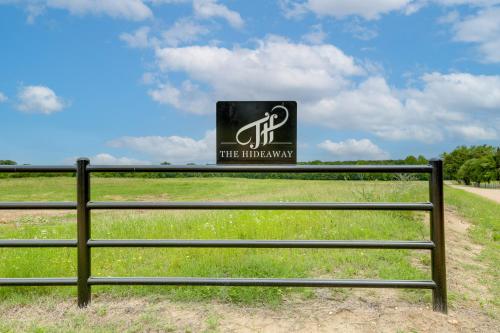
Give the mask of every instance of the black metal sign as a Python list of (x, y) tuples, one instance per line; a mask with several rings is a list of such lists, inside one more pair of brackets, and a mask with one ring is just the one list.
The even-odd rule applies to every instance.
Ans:
[(217, 105), (217, 164), (296, 164), (297, 103), (293, 101), (219, 101)]

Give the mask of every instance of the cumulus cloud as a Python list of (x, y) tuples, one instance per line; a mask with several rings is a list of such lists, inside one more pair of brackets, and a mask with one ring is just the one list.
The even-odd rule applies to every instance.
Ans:
[(150, 28), (145, 26), (145, 27), (138, 28), (137, 30), (132, 33), (123, 33), (120, 35), (120, 39), (126, 43), (129, 47), (136, 48), (146, 48), (150, 46), (149, 35)]
[(57, 96), (53, 90), (44, 86), (26, 86), (21, 88), (17, 96), (19, 101), (17, 108), (21, 111), (29, 113), (39, 113), (48, 115), (55, 112), (61, 111), (66, 105), (63, 99)]
[(414, 5), (418, 1), (412, 0), (388, 0), (366, 1), (338, 0), (334, 1), (328, 0), (309, 0), (304, 2), (290, 1), (281, 1), (282, 7), (287, 17), (294, 17), (302, 15), (309, 10), (319, 16), (331, 16), (337, 18), (342, 18), (353, 15), (362, 17), (367, 20), (379, 19), (381, 15), (394, 11), (415, 11)]
[(0, 92), (0, 103), (7, 101), (8, 98), (7, 97), (4, 93)]
[(324, 32), (321, 24), (316, 24), (318, 25), (313, 25), (310, 32), (302, 36), (302, 39), (307, 42), (311, 44), (322, 44), (326, 38), (328, 34)]
[(141, 0), (122, 0), (118, 1), (114, 0), (48, 0), (45, 2), (47, 7), (62, 9), (68, 10), (71, 14), (82, 15), (88, 14), (99, 15), (107, 15), (113, 17), (122, 18), (137, 21), (148, 19), (153, 16), (151, 9)]
[(454, 41), (463, 42), (473, 43), (478, 45), (478, 50), (481, 56), (482, 61), (492, 63), (496, 63), (500, 62), (500, 7), (489, 7), (479, 11), (474, 15), (460, 19), (456, 17), (452, 19), (453, 23)]
[(207, 34), (211, 31), (208, 28), (200, 24), (189, 18), (182, 18), (175, 22), (172, 27), (162, 32), (161, 36), (166, 45), (171, 46), (177, 46), (180, 44), (188, 42), (193, 42), (197, 40), (202, 36)]
[[(337, 129), (365, 131), (387, 140), (417, 140), (430, 143), (449, 137), (464, 137), (480, 139), (495, 137), (499, 131), (500, 85), (500, 75), (474, 75), (466, 73), (426, 73), (415, 82), (419, 88), (398, 88), (390, 86), (384, 77), (375, 74), (334, 46), (327, 44), (311, 45), (296, 43), (275, 36), (258, 41), (255, 48), (203, 46), (169, 47), (156, 49), (157, 64), (163, 73), (180, 72), (187, 76), (187, 80), (179, 87), (164, 83), (151, 90), (150, 94), (154, 100), (188, 112), (203, 114), (211, 112), (214, 101), (236, 99), (275, 100), (293, 99), (299, 101), (299, 116), (304, 121)], [(472, 123), (484, 131), (464, 129)]]
[(213, 112), (214, 108), (211, 97), (208, 93), (201, 91), (197, 85), (188, 80), (183, 82), (180, 88), (178, 88), (168, 83), (164, 84), (160, 83), (157, 88), (149, 90), (149, 95), (156, 101), (161, 104), (170, 105), (178, 109), (181, 109), (187, 112), (198, 114), (208, 114)]
[(101, 153), (89, 158), (91, 159), (90, 160), (91, 164), (98, 165), (139, 165), (150, 164), (150, 162), (135, 159), (126, 157), (116, 157), (110, 154), (106, 153)]
[(166, 161), (173, 163), (206, 162), (214, 162), (215, 158), (215, 130), (211, 130), (206, 132), (204, 137), (198, 140), (189, 137), (173, 136), (154, 136), (132, 137), (122, 137), (108, 142), (108, 145), (115, 148), (126, 148), (149, 155), (154, 160), (159, 162)]
[(229, 9), (224, 5), (220, 4), (215, 0), (193, 0), (193, 7), (195, 15), (202, 18), (222, 18), (226, 20), (230, 25), (236, 28), (240, 28), (244, 26), (244, 21), (238, 12)]
[(190, 18), (181, 18), (174, 23), (170, 28), (150, 37), (151, 28), (146, 26), (138, 28), (138, 29), (131, 33), (124, 33), (120, 34), (120, 39), (126, 43), (130, 48), (157, 48), (163, 46), (178, 46), (181, 44), (194, 42), (204, 35), (206, 35), (211, 32), (207, 27), (197, 22)]
[[(383, 77), (370, 77), (353, 89), (346, 90), (330, 98), (323, 98), (315, 103), (304, 105), (306, 119), (315, 123), (320, 123), (336, 129), (349, 129), (364, 130), (383, 138), (392, 140), (413, 139), (430, 143), (441, 140), (447, 135), (466, 135), (470, 140), (477, 134), (476, 140), (494, 137), (498, 129), (499, 117), (497, 113), (500, 106), (500, 76), (476, 76), (465, 73), (448, 74), (432, 73), (423, 76), (421, 80), (424, 85), (422, 89), (406, 89), (402, 90), (390, 87)], [(457, 130), (468, 124), (475, 118), (478, 123), (482, 115), (483, 121), (474, 131)], [(482, 132), (477, 129), (482, 128)]]
[(351, 16), (356, 17), (360, 17), (366, 20), (378, 20), (382, 15), (397, 12), (407, 15), (411, 15), (427, 5), (434, 4), (445, 7), (458, 6), (468, 6), (478, 8), (490, 7), (495, 5), (500, 4), (500, 0), (378, 0), (374, 1), (328, 0), (279, 0), (283, 13), (288, 18), (299, 18), (310, 11), (320, 17), (328, 16), (340, 19)]
[(374, 38), (378, 36), (378, 32), (374, 29), (366, 26), (356, 19), (354, 19), (344, 25), (344, 31), (349, 33), (355, 38), (362, 40), (369, 40)]
[(368, 139), (362, 139), (360, 140), (353, 139), (337, 142), (333, 142), (329, 140), (324, 141), (317, 146), (329, 153), (329, 155), (338, 160), (354, 160), (363, 159), (380, 160), (389, 158), (389, 154), (373, 143)]
[(36, 17), (44, 13), (47, 8), (66, 10), (75, 15), (106, 15), (116, 18), (120, 18), (137, 21), (145, 20), (153, 16), (151, 9), (141, 0), (53, 0), (4, 0), (3, 3), (10, 4), (18, 4), (25, 5), (25, 9), (28, 15), (27, 19), (28, 23), (33, 23)]
[(473, 125), (461, 125), (459, 126), (451, 126), (447, 129), (466, 140), (472, 141), (477, 140), (492, 140), (498, 138), (497, 130), (490, 128), (485, 128), (481, 126)]
[(272, 37), (259, 41), (256, 49), (236, 47), (232, 49), (214, 46), (192, 46), (173, 48), (160, 48), (156, 50), (157, 62), (161, 71), (166, 72), (184, 72), (194, 81), (199, 82), (210, 87), (214, 99), (294, 99), (298, 97), (309, 99), (316, 99), (322, 96), (329, 95), (348, 84), (345, 76), (357, 75), (362, 74), (363, 70), (355, 61), (333, 45), (316, 45), (296, 44), (277, 37)]

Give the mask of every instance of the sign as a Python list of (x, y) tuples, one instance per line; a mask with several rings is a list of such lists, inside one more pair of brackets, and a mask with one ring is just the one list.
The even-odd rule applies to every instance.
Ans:
[(297, 113), (297, 103), (293, 101), (274, 102), (270, 101), (218, 101), (216, 113), (217, 151), (217, 164), (296, 164), (296, 135)]

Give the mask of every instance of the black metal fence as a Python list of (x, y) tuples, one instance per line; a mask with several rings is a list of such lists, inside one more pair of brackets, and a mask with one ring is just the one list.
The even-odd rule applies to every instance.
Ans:
[[(77, 240), (0, 240), (0, 247), (77, 247), (77, 278), (0, 278), (0, 286), (51, 286), (76, 285), (78, 289), (78, 305), (83, 308), (91, 302), (91, 285), (181, 285), (214, 286), (267, 286), (312, 287), (409, 288), (432, 289), (433, 297), (433, 310), (447, 313), (447, 299), (445, 253), (442, 160), (431, 160), (429, 165), (400, 165), (396, 166), (378, 165), (349, 166), (345, 165), (312, 166), (308, 165), (228, 165), (206, 166), (106, 166), (90, 165), (88, 159), (78, 159), (76, 166), (0, 166), (0, 172), (76, 172), (77, 202), (0, 202), (0, 209), (77, 209)], [(371, 280), (349, 279), (298, 279), (276, 278), (203, 278), (181, 277), (94, 277), (91, 273), (91, 250), (95, 247), (186, 247), (247, 248), (332, 248), (397, 249), (423, 249), (431, 251), (432, 280)], [(257, 210), (405, 210), (430, 212), (430, 240), (424, 241), (329, 240), (127, 240), (96, 240), (91, 238), (91, 211), (99, 209), (211, 209), (226, 210), (230, 209)], [(386, 203), (292, 202), (267, 203), (233, 202), (96, 202), (90, 200), (90, 176), (91, 172), (194, 172), (198, 173), (211, 172), (215, 173), (226, 172), (332, 173), (429, 173), (429, 202), (415, 203)]]

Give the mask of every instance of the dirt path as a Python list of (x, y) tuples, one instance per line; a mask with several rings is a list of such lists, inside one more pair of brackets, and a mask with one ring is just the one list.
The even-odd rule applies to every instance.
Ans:
[(46, 209), (48, 210), (6, 210), (0, 211), (0, 224), (9, 224), (14, 221), (19, 220), (25, 218), (30, 218), (34, 220), (38, 220), (49, 217), (58, 216), (63, 216), (70, 215), (73, 211), (65, 210), (52, 210)]
[(344, 293), (333, 293), (326, 289), (319, 289), (315, 298), (307, 300), (291, 298), (277, 309), (256, 306), (248, 307), (215, 302), (183, 303), (167, 301), (157, 296), (153, 298), (128, 298), (94, 297), (92, 306), (85, 310), (78, 310), (73, 299), (55, 304), (44, 298), (34, 304), (19, 306), (0, 305), (0, 331), (2, 331), (2, 322), (17, 331), (29, 330), (36, 326), (45, 327), (49, 331), (96, 331), (167, 332), (352, 332), (497, 332), (500, 322), (486, 314), (482, 306), (489, 296), (487, 288), (482, 284), (486, 268), (477, 258), (482, 248), (471, 241), (468, 236), (469, 223), (448, 208), (446, 216), (447, 259), (449, 293), (452, 299), (448, 316), (433, 312), (429, 299), (413, 302), (406, 301), (409, 295), (397, 290), (348, 290)]
[(457, 189), (465, 190), (465, 191), (479, 195), (494, 201), (498, 203), (500, 203), (500, 189), (496, 189), (480, 188), (467, 186), (457, 185), (448, 185), (450, 186)]

